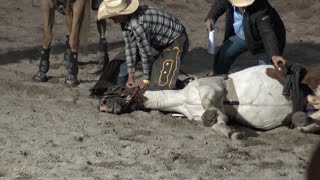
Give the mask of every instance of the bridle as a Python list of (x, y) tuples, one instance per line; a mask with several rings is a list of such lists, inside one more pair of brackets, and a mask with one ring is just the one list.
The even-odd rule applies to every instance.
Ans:
[(56, 0), (56, 7), (57, 11), (64, 15), (66, 15), (66, 10), (71, 6), (71, 2), (72, 3), (76, 0)]

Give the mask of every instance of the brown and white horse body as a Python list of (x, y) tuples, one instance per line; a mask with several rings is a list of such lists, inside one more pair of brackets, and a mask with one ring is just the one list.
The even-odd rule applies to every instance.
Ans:
[[(237, 111), (236, 119), (239, 123), (263, 130), (268, 130), (283, 125), (287, 116), (292, 113), (292, 101), (285, 98), (282, 94), (283, 86), (277, 81), (267, 76), (265, 72), (267, 68), (273, 68), (269, 65), (262, 65), (249, 68), (229, 75), (229, 77), (233, 80), (236, 93), (237, 93), (239, 104)], [(228, 137), (233, 137), (233, 130), (227, 126), (228, 118), (229, 115), (225, 113), (225, 105), (223, 104), (225, 92), (224, 85), (222, 77), (209, 77), (205, 78), (197, 79), (187, 85), (184, 89), (180, 90), (148, 91), (144, 93), (148, 100), (145, 104), (146, 108), (172, 112), (178, 112), (183, 114), (189, 119), (207, 121), (213, 121), (212, 128), (218, 132)], [(234, 135), (237, 137), (238, 133)]]

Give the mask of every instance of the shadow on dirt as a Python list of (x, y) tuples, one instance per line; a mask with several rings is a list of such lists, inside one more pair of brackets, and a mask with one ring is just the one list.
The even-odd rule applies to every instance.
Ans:
[[(27, 59), (31, 61), (39, 60), (40, 56), (41, 46), (37, 46), (37, 47), (27, 49), (19, 50), (14, 50), (6, 52), (7, 53), (0, 54), (0, 65), (3, 65), (11, 63), (15, 63), (23, 59)], [(65, 49), (65, 45), (63, 44), (58, 44), (51, 47), (51, 54), (57, 54), (64, 53)], [(108, 47), (109, 51), (122, 47), (124, 47), (124, 42), (122, 41), (116, 41), (118, 42), (114, 42), (108, 43)], [(88, 54), (96, 54), (98, 50), (98, 43), (93, 43), (88, 45)]]
[[(305, 65), (309, 65), (320, 66), (320, 45), (312, 43), (298, 43), (294, 44), (287, 44), (285, 51), (284, 56), (289, 62), (293, 62), (300, 63)], [(188, 53), (182, 64), (182, 71), (188, 74), (207, 73), (212, 73), (213, 63), (213, 58), (209, 56), (206, 49), (197, 47), (188, 52)], [(29, 59), (30, 61), (39, 60), (40, 58), (40, 51), (41, 47), (39, 46), (31, 49), (17, 50), (9, 51), (0, 55), (0, 65), (3, 65), (11, 63), (15, 63), (23, 59)], [(256, 65), (257, 57), (252, 55), (248, 52), (246, 52), (239, 57), (234, 64), (231, 69), (234, 72), (243, 69), (247, 67)], [(58, 54), (63, 53), (65, 48), (64, 44), (59, 44), (51, 47), (51, 54)], [(108, 42), (108, 47), (109, 51), (119, 48), (124, 46), (123, 41), (118, 41), (109, 43)], [(98, 49), (97, 43), (91, 43), (88, 48), (88, 54), (96, 54)], [(91, 63), (90, 61), (85, 64)], [(97, 62), (91, 62), (94, 64)]]

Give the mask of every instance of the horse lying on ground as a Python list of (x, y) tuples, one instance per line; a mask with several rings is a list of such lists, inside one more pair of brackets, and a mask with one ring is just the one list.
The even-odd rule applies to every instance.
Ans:
[[(125, 88), (119, 93), (115, 92), (120, 89), (115, 87), (115, 91), (111, 90), (101, 101), (101, 110), (111, 113), (115, 113), (120, 114), (126, 112), (143, 108), (152, 109), (168, 112), (177, 112), (182, 114), (191, 120), (199, 120), (206, 126), (212, 127), (215, 131), (227, 137), (236, 139), (241, 138), (243, 134), (234, 130), (227, 125), (229, 119), (234, 120), (240, 123), (256, 129), (269, 130), (289, 123), (292, 116), (293, 108), (293, 101), (282, 95), (283, 85), (277, 81), (267, 76), (266, 72), (267, 68), (274, 68), (270, 65), (260, 65), (243, 70), (229, 75), (229, 79), (218, 76), (197, 79), (191, 82), (184, 88), (180, 90), (142, 91), (132, 90)], [(320, 129), (318, 122), (311, 120), (306, 123), (302, 126), (316, 126), (310, 132)], [(300, 116), (295, 116), (295, 118), (300, 118)]]
[(60, 12), (65, 15), (65, 20), (67, 28), (67, 40), (66, 42), (67, 48), (65, 52), (65, 62), (68, 73), (64, 82), (71, 86), (75, 86), (79, 84), (77, 77), (78, 71), (78, 58), (79, 40), (81, 37), (81, 43), (86, 44), (88, 38), (90, 25), (90, 0), (40, 0), (40, 10), (43, 17), (43, 40), (42, 44), (41, 58), (38, 72), (34, 75), (33, 80), (37, 82), (44, 82), (48, 80), (46, 74), (49, 70), (50, 62), (49, 63), (50, 48), (53, 37), (52, 29), (54, 25), (55, 19), (55, 13), (56, 9)]

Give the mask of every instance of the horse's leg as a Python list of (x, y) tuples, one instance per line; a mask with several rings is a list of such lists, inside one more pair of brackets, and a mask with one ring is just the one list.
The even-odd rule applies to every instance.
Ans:
[(309, 117), (318, 122), (320, 122), (320, 110), (317, 111), (309, 115)]
[(314, 133), (320, 131), (320, 126), (317, 122), (313, 122), (313, 123), (308, 125), (304, 127), (297, 127), (297, 129), (304, 133)]
[(96, 24), (99, 35), (98, 54), (99, 58), (98, 62), (98, 66), (93, 68), (89, 73), (94, 74), (105, 71), (109, 62), (108, 50), (106, 36), (106, 20), (104, 19), (102, 20), (96, 20)]
[[(212, 127), (217, 133), (228, 138), (235, 140), (243, 139), (244, 138), (244, 134), (242, 132), (236, 131), (237, 130), (231, 128), (227, 125), (228, 119), (228, 118), (225, 114), (218, 110), (217, 113), (217, 121)], [(209, 111), (211, 111), (211, 109), (206, 110)]]
[(38, 72), (34, 75), (33, 80), (36, 82), (44, 82), (48, 80), (46, 76), (47, 71), (48, 72), (50, 64), (49, 59), (50, 52), (50, 48), (53, 36), (52, 31), (54, 23), (55, 15), (55, 5), (53, 1), (54, 0), (43, 0), (41, 1), (40, 2), (40, 8), (43, 19), (43, 46), (41, 52), (41, 57)]
[(65, 41), (66, 47), (64, 55), (64, 60), (66, 65), (67, 65), (66, 60), (67, 62), (70, 58), (71, 53), (71, 49), (69, 43), (69, 38), (71, 33), (72, 19), (72, 10), (69, 6), (66, 10), (65, 19), (66, 31), (67, 29), (66, 38), (66, 43)]
[(236, 140), (242, 139), (244, 138), (244, 134), (241, 132), (236, 131), (228, 126), (227, 127), (228, 118), (226, 115), (217, 109), (213, 107), (211, 107), (207, 109), (202, 116), (202, 123), (206, 126), (210, 126), (219, 134), (228, 138), (230, 138)]
[(77, 78), (78, 70), (78, 55), (79, 41), (80, 27), (83, 19), (84, 11), (85, 4), (86, 0), (78, 0), (74, 2), (72, 9), (72, 22), (71, 31), (69, 39), (69, 44), (71, 49), (71, 53), (69, 58), (67, 61), (67, 67), (68, 75), (66, 76), (65, 83), (66, 83), (71, 86), (76, 86), (80, 83), (79, 82)]
[(96, 25), (97, 23), (97, 28), (100, 36), (99, 45), (99, 70), (100, 70), (104, 71), (107, 66), (107, 65), (109, 62), (108, 50), (107, 45), (107, 41), (105, 36), (106, 30), (106, 20), (97, 20)]

